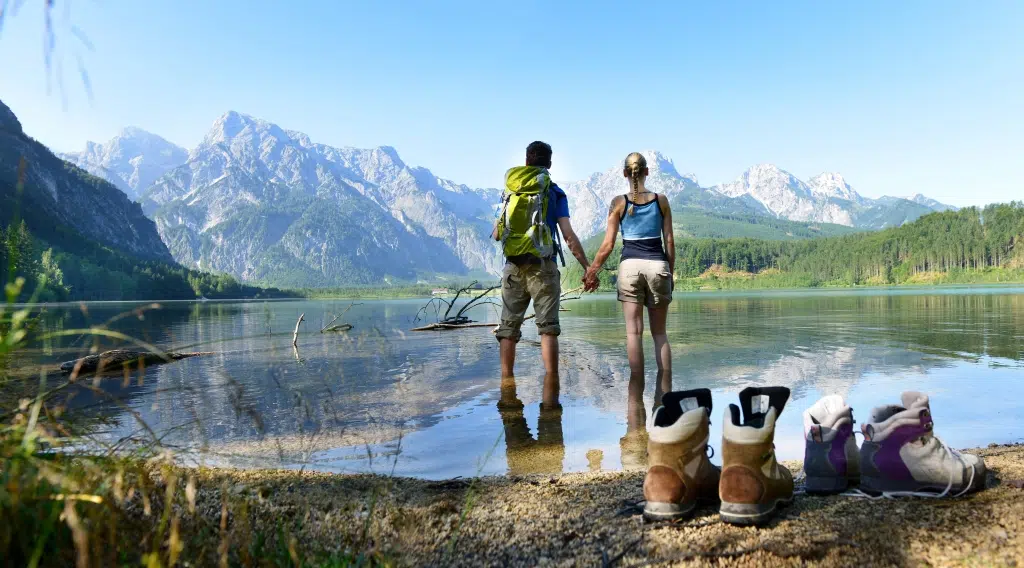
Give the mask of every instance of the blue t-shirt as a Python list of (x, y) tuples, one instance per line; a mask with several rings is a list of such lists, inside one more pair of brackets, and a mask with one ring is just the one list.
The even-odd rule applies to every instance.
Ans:
[(567, 197), (563, 190), (553, 183), (550, 187), (550, 192), (548, 208), (548, 223), (553, 235), (558, 232), (557, 219), (564, 217), (569, 218), (569, 210)]

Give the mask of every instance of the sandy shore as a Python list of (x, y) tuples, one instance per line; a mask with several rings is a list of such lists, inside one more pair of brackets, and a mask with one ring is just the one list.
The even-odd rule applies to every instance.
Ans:
[[(496, 477), (431, 481), (363, 475), (336, 475), (313, 472), (209, 469), (186, 472), (197, 476), (197, 514), (183, 518), (185, 532), (196, 535), (225, 532), (201, 530), (203, 526), (220, 527), (223, 514), (234, 554), (255, 530), (272, 530), (278, 524), (294, 537), (296, 548), (324, 555), (372, 550), (400, 565), (609, 566), (673, 565), (786, 566), (1012, 566), (1024, 564), (1024, 491), (1014, 483), (1024, 479), (1024, 444), (968, 450), (983, 456), (990, 470), (986, 490), (966, 497), (944, 500), (922, 499), (867, 500), (850, 497), (798, 497), (795, 504), (765, 528), (738, 528), (719, 522), (716, 509), (700, 509), (694, 519), (677, 525), (644, 523), (636, 505), (642, 498), (643, 472), (607, 472), (567, 474), (555, 477)], [(215, 554), (216, 544), (189, 539), (193, 554)], [(800, 464), (788, 463), (795, 473)]]

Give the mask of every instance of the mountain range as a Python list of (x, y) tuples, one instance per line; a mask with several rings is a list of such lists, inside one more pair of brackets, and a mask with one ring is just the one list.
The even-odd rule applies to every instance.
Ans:
[(168, 171), (139, 197), (178, 262), (205, 270), (227, 272), (245, 279), (294, 286), (362, 285), (411, 280), (439, 274), (496, 273), (500, 263), (496, 246), (489, 238), (492, 206), (499, 196), (496, 190), (477, 190), (436, 177), (427, 169), (407, 166), (392, 147), (368, 149), (338, 148), (312, 142), (307, 136), (246, 115), (230, 112), (220, 117), (182, 165)]
[[(104, 144), (87, 143), (86, 149), (63, 157), (116, 185), (139, 202), (176, 260), (188, 267), (226, 272), (246, 280), (288, 286), (372, 285), (476, 274), (498, 274), (501, 262), (500, 249), (489, 237), (500, 189), (474, 188), (434, 176), (428, 169), (406, 165), (392, 147), (365, 149), (328, 146), (264, 120), (232, 111), (218, 118), (200, 143), (188, 152), (155, 135), (129, 127)], [(703, 215), (786, 220), (815, 224), (826, 223), (867, 230), (898, 226), (931, 212), (952, 208), (924, 196), (868, 198), (859, 194), (839, 173), (823, 173), (805, 182), (772, 164), (753, 165), (734, 182), (704, 188), (693, 174), (681, 173), (670, 159), (656, 151), (645, 151), (651, 175), (646, 186), (669, 197), (675, 209), (698, 211)], [(609, 200), (629, 190), (618, 164), (585, 179), (564, 184), (575, 229), (583, 239), (603, 232)]]

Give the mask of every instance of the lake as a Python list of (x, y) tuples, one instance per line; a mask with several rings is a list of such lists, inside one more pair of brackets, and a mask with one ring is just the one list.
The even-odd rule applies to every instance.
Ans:
[[(497, 344), (489, 328), (411, 333), (424, 300), (362, 301), (339, 319), (355, 326), (347, 333), (318, 333), (322, 325), (350, 305), (349, 301), (168, 302), (139, 316), (130, 311), (147, 304), (95, 303), (46, 307), (43, 326), (47, 331), (77, 329), (129, 314), (109, 324), (109, 328), (165, 349), (213, 353), (98, 381), (100, 393), (79, 389), (67, 404), (100, 417), (104, 439), (149, 435), (139, 420), (188, 459), (216, 466), (308, 468), (339, 472), (378, 472), (435, 479), (482, 474), (530, 474), (644, 467), (644, 433), (654, 399), (656, 376), (651, 337), (646, 335), (646, 380), (630, 382), (620, 304), (611, 296), (590, 296), (563, 304), (559, 410), (540, 408), (544, 380), (535, 325), (528, 320), (518, 352), (515, 382), (500, 380)], [(777, 428), (776, 443), (780, 459), (802, 459), (802, 411), (826, 393), (846, 396), (858, 420), (866, 420), (872, 407), (897, 402), (903, 390), (921, 390), (931, 396), (937, 435), (957, 448), (1024, 440), (1024, 397), (1016, 396), (1024, 376), (1024, 287), (951, 287), (675, 294), (668, 331), (673, 352), (673, 390), (707, 387), (713, 390), (712, 446), (719, 450), (722, 415), (741, 389), (752, 384), (789, 386), (793, 393)], [(33, 346), (18, 364), (56, 364), (84, 353), (96, 338), (71, 337)], [(470, 313), (478, 320), (497, 321), (494, 309), (484, 306)], [(292, 332), (300, 312), (306, 318), (293, 350)], [(101, 348), (124, 346), (124, 342), (103, 338)]]

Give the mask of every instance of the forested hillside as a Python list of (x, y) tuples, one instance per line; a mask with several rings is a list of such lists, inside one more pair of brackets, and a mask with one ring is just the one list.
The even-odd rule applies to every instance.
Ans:
[[(674, 208), (672, 212), (676, 238), (736, 238), (743, 237), (772, 240), (786, 240), (832, 236), (851, 234), (859, 229), (828, 223), (809, 223), (792, 221), (764, 216), (737, 214), (714, 214), (690, 208)], [(599, 243), (603, 234), (597, 237)]]
[(216, 275), (187, 269), (178, 265), (154, 260), (139, 259), (92, 242), (66, 227), (55, 226), (45, 241), (35, 238), (23, 220), (4, 227), (0, 222), (0, 283), (14, 282), (17, 278), (25, 278), (16, 301), (52, 302), (74, 300), (169, 300), (192, 299), (204, 296), (211, 299), (226, 298), (284, 297), (286, 293), (276, 289), (264, 289), (242, 284), (229, 275)]
[[(881, 231), (815, 239), (779, 240), (744, 238), (677, 238), (676, 288), (805, 286), (1002, 281), (1024, 279), (1024, 203), (1015, 202), (929, 214), (903, 226)], [(602, 278), (603, 286), (613, 286), (618, 256), (617, 250), (609, 260)], [(574, 286), (579, 278), (579, 269), (567, 270), (567, 285)], [(588, 251), (592, 256), (598, 245), (590, 240)]]

